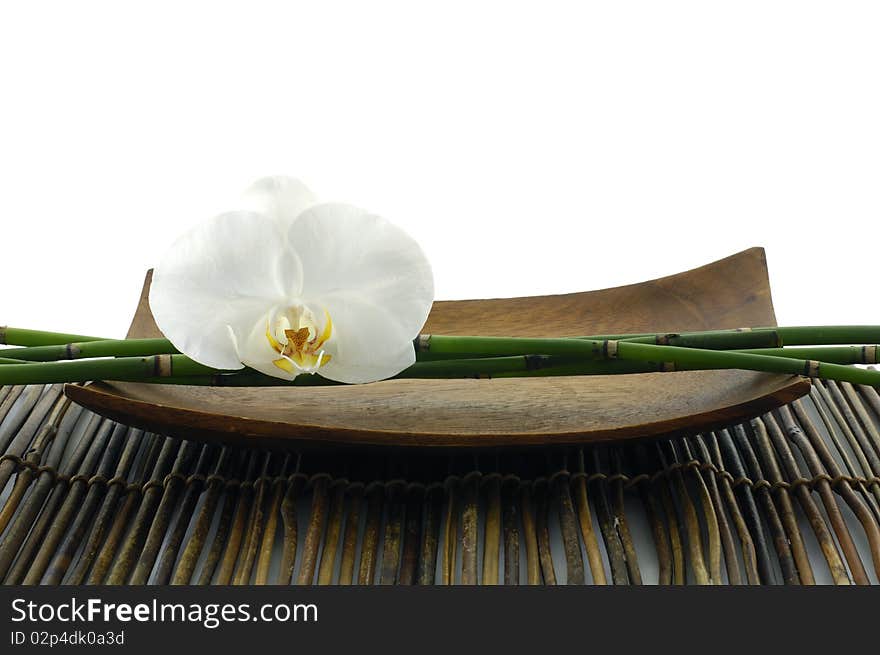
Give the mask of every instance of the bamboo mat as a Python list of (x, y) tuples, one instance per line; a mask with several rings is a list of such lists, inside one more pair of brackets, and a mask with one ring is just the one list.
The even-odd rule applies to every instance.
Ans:
[(775, 412), (710, 433), (620, 446), (535, 450), (513, 453), (431, 454), (267, 451), (198, 443), (148, 433), (109, 421), (64, 401), (60, 386), (0, 388), (0, 576), (5, 584), (247, 584), (752, 584), (877, 583), (880, 563), (880, 396), (874, 388), (816, 381), (810, 395)]

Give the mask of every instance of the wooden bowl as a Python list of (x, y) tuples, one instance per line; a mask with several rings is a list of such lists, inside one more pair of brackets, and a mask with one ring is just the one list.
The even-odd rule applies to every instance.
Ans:
[[(811, 385), (805, 377), (723, 370), (608, 376), (433, 380), (400, 379), (361, 385), (325, 387), (216, 388), (99, 381), (86, 386), (66, 385), (65, 392), (73, 401), (110, 418), (158, 432), (195, 439), (278, 446), (279, 442), (294, 442), (297, 447), (329, 445), (415, 447), (509, 447), (596, 442), (661, 436), (677, 432), (696, 432), (751, 417), (804, 395)], [(686, 331), (776, 325), (763, 249), (754, 248), (694, 270), (643, 283), (591, 292), (521, 298), (435, 302), (423, 333), (498, 336), (571, 336), (606, 333)], [(149, 272), (127, 338), (160, 337), (147, 302), (151, 276)]]

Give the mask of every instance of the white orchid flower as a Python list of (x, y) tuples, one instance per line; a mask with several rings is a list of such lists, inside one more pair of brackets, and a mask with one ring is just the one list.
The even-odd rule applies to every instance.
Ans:
[(429, 263), (419, 245), (401, 229), (375, 215), (345, 204), (319, 203), (304, 185), (291, 178), (274, 177), (258, 180), (245, 195), (245, 208), (222, 214), (202, 223), (177, 240), (154, 270), (149, 302), (158, 327), (178, 350), (201, 364), (220, 369), (240, 369), (245, 365), (271, 376), (292, 380), (298, 374), (319, 372), (328, 379), (348, 383), (363, 383), (392, 377), (415, 362), (413, 343), (427, 317), (433, 301), (433, 277)]

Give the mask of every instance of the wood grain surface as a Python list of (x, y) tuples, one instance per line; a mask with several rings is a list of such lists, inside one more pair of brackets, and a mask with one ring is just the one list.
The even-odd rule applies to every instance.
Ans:
[[(608, 441), (692, 432), (748, 418), (808, 393), (810, 381), (799, 377), (739, 371), (697, 371), (616, 376), (435, 380), (390, 380), (371, 384), (335, 387), (207, 388), (98, 381), (85, 387), (68, 385), (65, 390), (70, 399), (106, 416), (155, 431), (194, 438), (260, 445), (289, 441), (302, 445), (336, 444), (407, 447), (504, 447)], [(645, 283), (591, 292), (524, 298), (436, 302), (425, 327), (425, 333), (514, 336), (569, 336), (599, 333), (717, 329), (776, 324), (763, 250), (754, 248), (700, 268)], [(147, 305), (150, 277), (148, 273), (128, 338), (161, 336)]]

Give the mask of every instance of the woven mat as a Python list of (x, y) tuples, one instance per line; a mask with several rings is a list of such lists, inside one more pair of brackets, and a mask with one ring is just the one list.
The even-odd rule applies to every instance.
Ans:
[(871, 388), (816, 382), (809, 396), (778, 411), (710, 433), (618, 446), (532, 450), (519, 453), (411, 454), (272, 451), (204, 444), (148, 433), (104, 419), (64, 400), (59, 386), (0, 388), (0, 576), (6, 584), (110, 583), (116, 584), (751, 584), (876, 583), (880, 560), (880, 396)]

